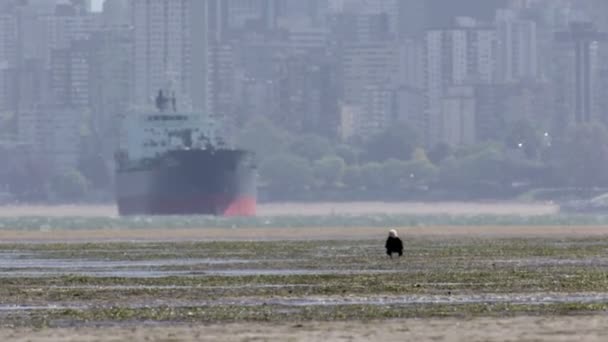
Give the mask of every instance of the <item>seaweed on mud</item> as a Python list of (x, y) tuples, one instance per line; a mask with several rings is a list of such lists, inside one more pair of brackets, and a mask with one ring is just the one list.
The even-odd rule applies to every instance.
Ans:
[(0, 326), (18, 326), (51, 327), (70, 325), (78, 326), (95, 322), (102, 323), (106, 322), (123, 323), (152, 322), (190, 323), (245, 322), (281, 322), (324, 321), (360, 321), (384, 319), (449, 317), (470, 318), (482, 316), (487, 317), (500, 317), (522, 315), (568, 315), (607, 312), (608, 304), (600, 303), (576, 303), (554, 304), (515, 304), (503, 303), (493, 304), (479, 303), (456, 305), (437, 304), (423, 305), (348, 305), (291, 307), (268, 305), (251, 306), (175, 307), (126, 308), (122, 307), (100, 308), (87, 310), (71, 309), (40, 311), (31, 314), (29, 320), (23, 321), (23, 315), (9, 314), (4, 317)]
[[(607, 309), (601, 295), (595, 302), (532, 304), (516, 303), (517, 295), (540, 293), (608, 293), (608, 272), (606, 266), (608, 239), (433, 239), (406, 240), (406, 255), (398, 260), (389, 260), (383, 256), (382, 245), (377, 241), (308, 241), (300, 242), (266, 241), (232, 242), (39, 244), (20, 244), (0, 245), (3, 257), (11, 267), (1, 270), (0, 302), (6, 305), (16, 305), (15, 309), (4, 308), (0, 324), (34, 326), (80, 325), (89, 322), (169, 321), (174, 322), (274, 321), (281, 319), (304, 320), (336, 320), (483, 315), (549, 314), (569, 314), (577, 312), (602, 312)], [(320, 297), (357, 299), (378, 296), (434, 295), (449, 296), (484, 295), (513, 295), (514, 302), (500, 303), (416, 304), (400, 305), (389, 304), (341, 305), (339, 301), (330, 305), (291, 305), (290, 299)], [(66, 276), (60, 269), (46, 268), (44, 276), (22, 276), (20, 272), (41, 269), (28, 261), (45, 259), (51, 266), (54, 261), (81, 266), (70, 269)], [(145, 272), (175, 272), (190, 272), (186, 275), (150, 277)], [(104, 267), (122, 276), (95, 276), (95, 271)], [(251, 303), (247, 305), (222, 305), (223, 300)], [(19, 306), (38, 305), (40, 310), (19, 310)], [(144, 276), (123, 276), (132, 270)], [(60, 309), (45, 310), (51, 304)], [(213, 305), (205, 304), (209, 301), (220, 301)], [(281, 305), (271, 304), (282, 301), (288, 304)], [(197, 261), (190, 264), (179, 260)]]

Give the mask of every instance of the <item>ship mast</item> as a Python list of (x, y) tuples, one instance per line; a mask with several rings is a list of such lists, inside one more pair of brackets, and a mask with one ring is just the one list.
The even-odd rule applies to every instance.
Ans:
[[(155, 105), (157, 109), (161, 112), (167, 112), (170, 108), (173, 112), (177, 112), (177, 102), (176, 97), (175, 88), (177, 73), (171, 70), (167, 70), (166, 75), (167, 81), (166, 85), (164, 89), (159, 89), (158, 93), (155, 99)], [(169, 109), (169, 105), (171, 106)]]

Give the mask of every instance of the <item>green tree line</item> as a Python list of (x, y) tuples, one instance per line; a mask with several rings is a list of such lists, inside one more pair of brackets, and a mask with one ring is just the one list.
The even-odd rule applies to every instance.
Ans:
[[(542, 188), (595, 188), (608, 187), (608, 130), (602, 124), (587, 124), (572, 126), (559, 137), (550, 136), (527, 121), (521, 120), (507, 126), (500, 140), (464, 147), (452, 147), (441, 143), (426, 150), (415, 130), (404, 124), (396, 124), (365, 141), (341, 143), (313, 134), (292, 134), (263, 118), (254, 118), (238, 131), (237, 146), (255, 151), (259, 173), (259, 189), (263, 200), (323, 200), (463, 198), (509, 198), (528, 190)], [(33, 158), (9, 145), (0, 145), (0, 181), (0, 201), (7, 196), (19, 201), (43, 201), (72, 202), (95, 198), (111, 200), (113, 192), (109, 164), (94, 147), (83, 144), (83, 151), (77, 168), (50, 173), (50, 160)]]
[(355, 197), (406, 198), (431, 195), (447, 197), (454, 196), (462, 198), (490, 198), (511, 197), (533, 188), (550, 187), (608, 187), (608, 132), (602, 124), (589, 124), (573, 126), (561, 137), (554, 137), (536, 128), (529, 121), (521, 120), (508, 125), (501, 140), (464, 147), (451, 147), (441, 143), (427, 151), (422, 146), (420, 138), (412, 128), (404, 124), (396, 124), (366, 141), (338, 144), (313, 134), (291, 135), (264, 118), (256, 118), (247, 124), (238, 135), (237, 145), (254, 150), (258, 160), (261, 192), (271, 199), (284, 199), (315, 198), (332, 195), (332, 199), (358, 199)]

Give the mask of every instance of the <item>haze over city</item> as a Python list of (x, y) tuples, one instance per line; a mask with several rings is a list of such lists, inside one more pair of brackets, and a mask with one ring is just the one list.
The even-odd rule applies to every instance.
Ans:
[(608, 0), (0, 0), (0, 341), (179, 341), (187, 342), (298, 341), (583, 341), (606, 341), (608, 327)]
[[(0, 153), (9, 162), (0, 167), (0, 200), (7, 202), (113, 202), (118, 154), (133, 161), (151, 155), (133, 153), (134, 119), (156, 110), (154, 100), (160, 89), (173, 96), (176, 113), (194, 113), (196, 125), (208, 125), (202, 118), (212, 118), (217, 124), (213, 136), (224, 145), (255, 152), (259, 175), (257, 186), (261, 200), (376, 200), (513, 199), (535, 189), (602, 188), (608, 184), (608, 135), (605, 130), (608, 86), (608, 3), (600, 0), (561, 1), (539, 0), (446, 1), (434, 0), (318, 0), (142, 1), (33, 0), (25, 1), (2, 0), (0, 16), (0, 114)], [(587, 197), (599, 194), (596, 190), (584, 192)]]

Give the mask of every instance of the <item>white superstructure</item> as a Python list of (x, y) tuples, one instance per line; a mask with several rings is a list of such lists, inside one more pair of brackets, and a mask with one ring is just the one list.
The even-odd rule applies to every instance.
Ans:
[(127, 152), (129, 160), (138, 160), (155, 157), (169, 150), (175, 149), (198, 148), (205, 148), (207, 143), (215, 146), (219, 143), (216, 138), (217, 127), (214, 121), (201, 115), (200, 113), (188, 112), (152, 112), (141, 114), (134, 114), (126, 117), (123, 127), (123, 142), (120, 146)]

